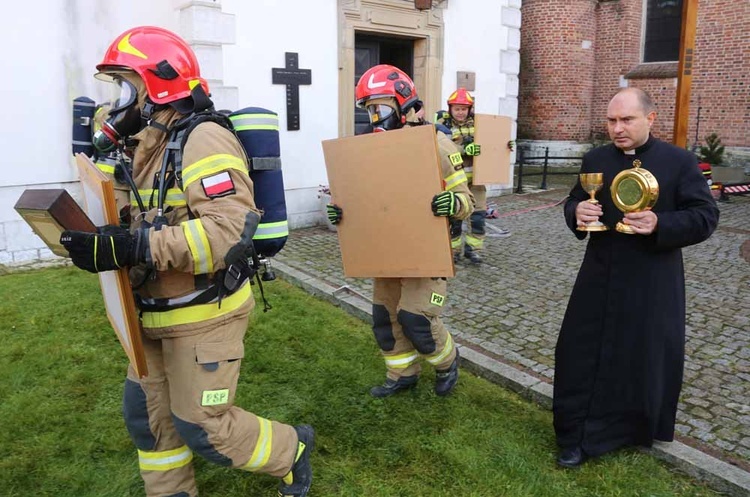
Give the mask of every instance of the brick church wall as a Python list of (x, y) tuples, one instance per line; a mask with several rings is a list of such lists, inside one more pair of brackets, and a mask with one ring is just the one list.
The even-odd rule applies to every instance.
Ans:
[[(657, 105), (658, 115), (653, 131), (656, 136), (668, 141), (672, 139), (677, 80), (677, 63), (640, 64), (644, 0), (603, 0), (598, 2), (578, 0), (529, 0), (523, 2), (519, 118), (519, 136), (539, 140), (571, 140), (586, 141), (593, 137), (606, 136), (606, 106), (612, 95), (622, 86), (639, 87), (649, 92)], [(697, 121), (698, 96), (701, 108), (699, 142), (710, 132), (716, 132), (728, 147), (750, 147), (750, 15), (750, 2), (733, 0), (700, 0), (699, 5), (688, 135), (688, 144), (694, 143)], [(578, 22), (577, 33), (591, 36), (594, 68), (581, 58), (581, 41), (569, 39), (572, 31), (567, 22), (559, 22), (566, 17)], [(590, 89), (585, 81), (592, 75)]]
[(567, 0), (563, 1), (525, 0), (522, 5), (520, 92), (519, 101), (518, 136), (522, 138), (555, 136), (555, 139), (582, 141), (588, 139), (590, 133), (591, 103), (593, 92), (595, 18), (594, 14), (595, 0)]

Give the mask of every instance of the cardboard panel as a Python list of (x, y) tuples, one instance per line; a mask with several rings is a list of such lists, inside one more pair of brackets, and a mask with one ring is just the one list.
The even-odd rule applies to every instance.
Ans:
[[(143, 377), (148, 374), (141, 336), (141, 330), (128, 275), (128, 269), (123, 269), (98, 273), (107, 314), (110, 322), (126, 354), (139, 377)], [(86, 208), (88, 216), (95, 225), (119, 224), (119, 220), (112, 181), (97, 168), (86, 155), (78, 153), (76, 157)]]
[(511, 152), (507, 146), (511, 138), (512, 119), (508, 117), (483, 114), (476, 114), (475, 119), (475, 129), (474, 142), (481, 146), (481, 155), (474, 157), (473, 174), (473, 183), (478, 185), (499, 184), (512, 184), (510, 164)]
[(323, 141), (323, 148), (333, 202), (343, 209), (343, 218), (338, 228), (345, 277), (451, 277), (455, 274), (452, 259), (447, 218), (433, 216), (430, 205), (433, 196), (443, 190), (434, 126), (421, 126), (398, 130)]

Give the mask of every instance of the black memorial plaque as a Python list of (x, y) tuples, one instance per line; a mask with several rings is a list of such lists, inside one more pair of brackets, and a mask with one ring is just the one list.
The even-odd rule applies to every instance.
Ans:
[(285, 68), (272, 68), (272, 84), (286, 84), (287, 130), (300, 130), (299, 85), (311, 85), (311, 69), (298, 69), (298, 53), (285, 52)]

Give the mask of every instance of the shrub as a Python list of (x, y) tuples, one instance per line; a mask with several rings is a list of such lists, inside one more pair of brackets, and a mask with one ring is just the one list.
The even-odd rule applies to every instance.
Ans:
[(713, 165), (721, 165), (724, 159), (723, 159), (725, 148), (721, 143), (721, 140), (716, 133), (712, 133), (705, 138), (706, 146), (701, 146), (699, 150), (699, 157), (702, 162), (706, 162)]

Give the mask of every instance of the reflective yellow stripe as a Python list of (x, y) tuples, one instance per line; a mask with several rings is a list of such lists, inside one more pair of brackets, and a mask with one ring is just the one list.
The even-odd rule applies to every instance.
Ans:
[(254, 240), (259, 240), (279, 238), (287, 236), (289, 234), (287, 221), (280, 221), (282, 222), (268, 223), (260, 223), (253, 237)]
[(111, 248), (112, 252), (112, 256), (114, 263), (117, 267), (121, 267), (117, 259), (114, 241), (114, 237), (110, 237)]
[(447, 190), (451, 190), (463, 183), (468, 181), (465, 172), (462, 170), (460, 170), (455, 172), (446, 178), (444, 180), (446, 185), (445, 188)]
[(139, 463), (139, 469), (149, 471), (166, 471), (188, 465), (192, 461), (193, 455), (192, 451), (185, 445), (176, 449), (166, 451), (154, 452), (149, 452), (138, 449)]
[(187, 188), (192, 183), (204, 177), (212, 175), (228, 169), (235, 169), (247, 175), (248, 173), (247, 168), (244, 162), (241, 158), (228, 154), (216, 154), (204, 158), (184, 168), (182, 173), (183, 183), (183, 188)]
[(468, 234), (467, 232), (466, 239), (466, 244), (473, 248), (478, 249), (483, 247), (483, 238), (478, 237), (474, 234)]
[(203, 304), (162, 312), (143, 312), (141, 320), (144, 328), (159, 328), (200, 322), (221, 316), (232, 312), (241, 307), (250, 298), (252, 298), (252, 291), (249, 282), (246, 282), (243, 287), (232, 295), (224, 298), (221, 302), (221, 307), (216, 303)]
[(437, 365), (441, 363), (450, 354), (454, 347), (453, 341), (451, 335), (448, 335), (446, 343), (443, 349), (439, 354), (426, 357), (427, 361), (433, 365)]
[(402, 354), (389, 356), (383, 356), (387, 367), (395, 369), (403, 369), (409, 366), (418, 359), (418, 354), (414, 351)]
[[(165, 201), (165, 206), (181, 207), (187, 205), (186, 198), (184, 192), (178, 188), (171, 188), (167, 190)], [(156, 205), (158, 202), (158, 190), (148, 189), (138, 190), (139, 195), (146, 205), (147, 207), (148, 205), (147, 199), (153, 199), (152, 205)], [(138, 207), (138, 203), (135, 199), (131, 199), (131, 205), (134, 207)]]
[(473, 125), (469, 127), (463, 126), (454, 127), (451, 129), (452, 137), (454, 140), (459, 137), (468, 136), (473, 136), (475, 133), (475, 128)]
[(130, 38), (133, 33), (129, 33), (121, 39), (118, 43), (117, 49), (121, 52), (129, 54), (147, 60), (148, 58), (145, 54), (133, 46), (130, 42)]
[(235, 131), (256, 130), (279, 130), (279, 120), (277, 114), (261, 113), (256, 114), (242, 114), (230, 116)]
[(100, 171), (104, 172), (106, 174), (114, 174), (115, 170), (115, 166), (107, 163), (101, 162), (97, 162), (96, 165)]
[(95, 235), (94, 240), (94, 246), (93, 261), (95, 270), (98, 272), (97, 258), (98, 252), (98, 243), (99, 237)]
[(194, 274), (205, 274), (213, 272), (213, 265), (211, 248), (204, 228), (200, 219), (195, 219), (183, 222), (181, 225), (193, 259), (194, 265)]
[(257, 417), (260, 425), (259, 433), (255, 448), (248, 462), (241, 469), (251, 471), (257, 471), (263, 468), (267, 463), (270, 457), (272, 449), (273, 434), (271, 421), (261, 417)]
[(454, 249), (460, 248), (461, 246), (461, 236), (454, 238), (451, 241), (451, 247)]

